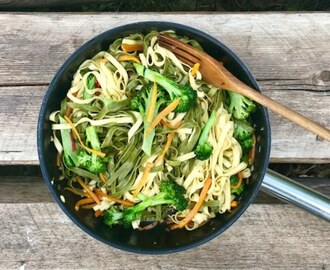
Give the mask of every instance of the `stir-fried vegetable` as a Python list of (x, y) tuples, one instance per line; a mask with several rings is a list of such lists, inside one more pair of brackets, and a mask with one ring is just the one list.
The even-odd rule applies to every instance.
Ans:
[[(256, 145), (255, 130), (252, 123), (251, 113), (255, 108), (255, 104), (247, 98), (214, 87), (204, 82), (199, 71), (199, 62), (190, 67), (181, 63), (179, 59), (156, 42), (158, 32), (152, 31), (146, 35), (136, 33), (114, 41), (107, 51), (103, 51), (82, 63), (73, 77), (72, 84), (59, 110), (51, 114), (50, 118), (53, 122), (53, 142), (58, 151), (57, 165), (61, 171), (61, 184), (66, 192), (72, 192), (77, 199), (74, 205), (75, 211), (94, 211), (95, 218), (101, 218), (109, 226), (119, 225), (128, 227), (139, 228), (145, 223), (166, 222), (170, 229), (197, 229), (215, 216), (239, 206), (239, 197), (245, 189), (250, 175)], [(200, 49), (200, 45), (196, 41), (177, 37)], [(171, 35), (176, 36), (172, 30)]]

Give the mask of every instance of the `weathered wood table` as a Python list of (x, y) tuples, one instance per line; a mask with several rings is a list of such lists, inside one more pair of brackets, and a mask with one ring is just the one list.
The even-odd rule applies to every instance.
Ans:
[[(221, 40), (242, 58), (255, 76), (263, 92), (273, 98), (325, 125), (330, 128), (330, 13), (274, 13), (216, 14), (212, 13), (190, 14), (143, 13), (139, 14), (95, 13), (89, 14), (47, 13), (0, 13), (0, 194), (0, 269), (201, 269), (330, 269), (330, 229), (329, 224), (294, 207), (280, 202), (261, 193), (245, 214), (225, 233), (208, 243), (186, 252), (160, 256), (130, 254), (111, 248), (95, 240), (83, 232), (68, 219), (54, 202), (47, 189), (38, 170), (38, 160), (36, 148), (36, 125), (40, 104), (49, 83), (56, 71), (68, 56), (86, 41), (98, 34), (113, 27), (136, 21), (159, 20), (183, 23), (200, 29)], [(271, 162), (330, 163), (330, 143), (317, 140), (315, 136), (292, 123), (271, 113), (272, 135)], [(329, 195), (329, 179), (312, 179), (303, 182)]]

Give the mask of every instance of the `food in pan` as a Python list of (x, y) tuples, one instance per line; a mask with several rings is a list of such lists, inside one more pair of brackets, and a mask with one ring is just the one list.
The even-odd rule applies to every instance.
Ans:
[[(160, 223), (167, 223), (170, 230), (179, 229), (195, 230), (217, 215), (230, 211), (239, 204), (239, 197), (248, 183), (253, 167), (255, 147), (254, 125), (251, 120), (251, 115), (256, 105), (250, 100), (238, 94), (217, 88), (204, 82), (197, 63), (193, 66), (188, 66), (180, 61), (173, 53), (160, 46), (157, 42), (158, 32), (153, 31), (147, 34), (136, 33), (116, 40), (110, 45), (108, 50), (97, 53), (94, 57), (83, 62), (73, 77), (72, 84), (58, 111), (54, 111), (50, 116), (52, 123), (54, 145), (58, 152), (57, 164), (61, 171), (61, 178), (66, 184), (65, 190), (78, 196), (75, 211), (94, 211), (96, 217), (102, 219), (109, 226), (124, 226), (142, 230), (151, 228)], [(197, 41), (176, 35), (172, 30), (162, 32), (173, 36), (202, 50)]]

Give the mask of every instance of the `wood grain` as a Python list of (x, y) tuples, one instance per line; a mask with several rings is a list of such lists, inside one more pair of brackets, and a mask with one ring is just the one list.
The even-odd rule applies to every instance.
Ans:
[[(330, 65), (330, 55), (327, 45), (330, 41), (330, 13), (299, 13), (285, 14), (281, 13), (263, 14), (259, 13), (229, 14), (190, 14), (142, 13), (138, 14), (116, 13), (88, 14), (52, 13), (0, 13), (0, 28), (0, 58), (2, 62), (0, 66), (0, 96), (2, 100), (0, 106), (0, 164), (38, 164), (35, 138), (37, 117), (41, 100), (52, 77), (63, 62), (71, 53), (85, 42), (101, 32), (126, 23), (147, 20), (175, 21), (189, 25), (198, 25), (200, 29), (219, 39), (235, 51), (246, 63), (258, 81), (263, 92), (276, 100), (330, 128)], [(271, 158), (272, 162), (303, 162), (326, 163), (330, 162), (330, 143), (317, 141), (315, 136), (289, 121), (271, 113), (272, 135), (272, 147)]]
[(287, 205), (252, 205), (236, 223), (220, 236), (206, 244), (184, 252), (167, 255), (158, 256), (127, 253), (107, 246), (88, 236), (70, 221), (54, 203), (34, 203), (30, 204), (0, 204), (0, 230), (2, 234), (2, 241), (0, 241), (0, 269), (95, 269), (156, 269), (286, 269), (330, 269), (328, 251), (330, 247), (329, 230), (328, 224), (314, 217), (308, 216), (303, 212)]

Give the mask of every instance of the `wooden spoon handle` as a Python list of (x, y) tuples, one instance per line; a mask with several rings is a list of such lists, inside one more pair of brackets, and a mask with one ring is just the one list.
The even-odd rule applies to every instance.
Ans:
[(308, 118), (297, 112), (287, 107), (268, 97), (263, 95), (259, 92), (245, 84), (228, 71), (224, 66), (217, 62), (213, 62), (218, 74), (222, 76), (212, 77), (216, 79), (214, 79), (213, 84), (221, 88), (227, 89), (245, 96), (269, 109), (270, 110), (294, 122), (317, 135), (322, 138), (330, 142), (330, 130), (322, 126)]
[(240, 93), (245, 96), (266, 107), (270, 110), (294, 122), (322, 138), (327, 139), (325, 140), (330, 141), (330, 130), (322, 126), (308, 118), (297, 112), (287, 107), (268, 97), (263, 95), (259, 92), (245, 85), (244, 89), (240, 88)]

